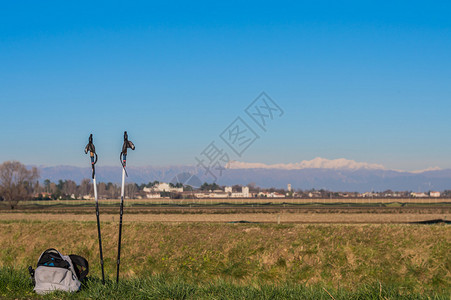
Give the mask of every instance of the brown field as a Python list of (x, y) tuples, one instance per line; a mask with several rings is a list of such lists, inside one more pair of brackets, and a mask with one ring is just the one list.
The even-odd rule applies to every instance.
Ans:
[[(338, 204), (334, 202), (342, 199), (314, 199), (325, 203), (308, 204), (290, 203), (275, 203), (271, 204), (260, 202), (267, 199), (254, 199), (255, 203), (250, 204), (246, 198), (247, 204), (243, 204), (231, 201), (227, 203), (214, 201), (224, 201), (224, 199), (202, 199), (203, 203), (185, 202), (189, 200), (166, 200), (165, 205), (148, 205), (155, 204), (153, 200), (126, 200), (124, 222), (168, 222), (181, 223), (185, 222), (222, 223), (242, 221), (261, 223), (298, 223), (313, 224), (317, 223), (344, 224), (354, 224), (409, 223), (439, 219), (446, 220), (451, 220), (451, 202), (445, 203), (451, 199), (440, 199), (441, 203), (408, 203), (404, 201), (433, 200), (431, 199), (377, 199), (393, 201), (389, 203), (356, 203)], [(59, 200), (55, 201), (22, 201), (17, 209), (9, 210), (6, 206), (0, 207), (0, 220), (57, 221), (95, 221), (94, 206), (94, 201), (80, 200)], [(114, 222), (118, 220), (118, 200), (101, 200), (100, 206), (101, 222)], [(243, 201), (243, 199), (236, 199), (236, 201)], [(307, 199), (295, 199), (298, 201)], [(282, 199), (286, 201), (291, 199)]]
[[(269, 204), (315, 204), (345, 203), (354, 204), (376, 204), (381, 203), (385, 204), (394, 203), (402, 203), (431, 204), (446, 203), (451, 204), (451, 199), (445, 198), (325, 198), (321, 199), (317, 198), (219, 198), (197, 199), (174, 199), (163, 198), (159, 199), (125, 199), (125, 205), (141, 204), (164, 205), (170, 204), (175, 205), (185, 205), (189, 204), (208, 205), (222, 203), (239, 204), (243, 204), (247, 203), (252, 204), (264, 203)], [(53, 205), (59, 204), (68, 205), (78, 205), (82, 204), (93, 203), (93, 200), (51, 200), (49, 201), (31, 201), (21, 202), (21, 206), (34, 205), (34, 204)], [(118, 204), (121, 199), (103, 199), (99, 200), (101, 204)]]
[[(186, 208), (183, 213), (172, 212), (168, 213), (162, 212), (152, 213), (150, 210), (145, 213), (140, 212), (129, 213), (125, 209), (124, 216), (124, 222), (171, 222), (178, 223), (185, 222), (222, 223), (242, 221), (261, 223), (296, 223), (313, 224), (317, 223), (332, 224), (380, 224), (385, 223), (389, 224), (396, 223), (400, 224), (439, 219), (446, 220), (451, 220), (451, 209), (431, 210), (426, 211), (422, 210), (397, 211), (388, 213), (384, 212), (372, 213), (357, 211), (340, 212), (318, 211), (313, 211), (308, 210), (302, 213), (279, 212), (253, 213), (244, 212), (238, 213), (225, 213), (191, 212)], [(0, 220), (47, 221), (96, 221), (94, 211), (91, 209), (77, 213), (56, 211), (51, 213), (47, 212), (34, 213), (22, 212), (7, 212), (0, 213)], [(101, 213), (100, 217), (102, 222), (114, 222), (119, 220), (119, 213), (114, 214), (110, 210), (109, 213)]]

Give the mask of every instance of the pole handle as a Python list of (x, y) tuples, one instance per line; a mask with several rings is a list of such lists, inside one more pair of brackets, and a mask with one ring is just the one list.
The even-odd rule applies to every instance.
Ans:
[(94, 135), (90, 134), (88, 142), (84, 150), (84, 151), (86, 155), (89, 151), (90, 153), (91, 162), (92, 168), (92, 178), (94, 178), (95, 174), (95, 164), (96, 164), (98, 160), (98, 156), (96, 152), (95, 147), (93, 143), (93, 136)]
[(121, 164), (124, 170), (127, 177), (128, 177), (128, 174), (126, 170), (126, 163), (127, 149), (129, 148), (133, 150), (135, 150), (135, 146), (132, 142), (128, 140), (128, 136), (127, 131), (124, 131), (124, 142), (122, 148), (122, 150), (120, 154), (120, 158)]

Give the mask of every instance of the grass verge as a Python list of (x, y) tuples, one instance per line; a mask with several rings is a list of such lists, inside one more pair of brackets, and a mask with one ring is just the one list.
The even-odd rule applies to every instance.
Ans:
[(91, 277), (87, 280), (80, 291), (72, 294), (60, 292), (56, 292), (43, 296), (39, 296), (33, 292), (30, 280), (25, 272), (7, 267), (9, 268), (0, 268), (0, 298), (5, 299), (338, 299), (446, 299), (450, 299), (451, 295), (448, 291), (419, 293), (411, 289), (397, 285), (383, 285), (377, 281), (371, 284), (362, 284), (353, 290), (326, 287), (319, 284), (308, 286), (301, 284), (290, 284), (284, 283), (278, 284), (256, 283), (242, 285), (226, 281), (218, 280), (208, 283), (193, 283), (185, 280), (181, 277), (147, 276), (132, 279), (122, 280), (118, 285), (110, 281), (103, 286), (98, 278)]

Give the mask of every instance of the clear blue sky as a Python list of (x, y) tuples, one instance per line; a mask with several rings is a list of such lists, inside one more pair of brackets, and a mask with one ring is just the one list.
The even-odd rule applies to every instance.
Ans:
[(129, 155), (129, 165), (158, 165), (195, 164), (194, 158), (238, 116), (245, 117), (244, 108), (264, 90), (284, 109), (284, 115), (273, 122), (266, 133), (256, 130), (261, 137), (244, 154), (240, 161), (271, 163), (295, 162), (320, 156), (328, 159), (343, 158), (382, 164), (389, 168), (411, 170), (433, 167), (451, 168), (451, 5), (447, 2), (406, 2), (354, 1), (263, 2), (223, 1), (150, 3), (146, 2), (120, 3), (115, 1), (35, 2), (2, 1), (0, 11), (0, 140), (0, 161), (15, 159), (27, 164), (89, 166), (88, 159), (82, 151), (91, 132), (103, 165), (118, 165), (123, 130), (127, 130), (138, 149)]

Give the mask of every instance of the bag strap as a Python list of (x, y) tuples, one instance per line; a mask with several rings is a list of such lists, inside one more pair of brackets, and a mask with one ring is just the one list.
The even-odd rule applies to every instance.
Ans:
[(74, 267), (74, 269), (79, 280), (82, 281), (87, 275), (89, 271), (89, 266), (88, 261), (84, 258), (80, 256), (71, 254), (72, 255), (69, 255), (70, 258)]
[(33, 286), (37, 285), (36, 284), (35, 279), (35, 270), (31, 267), (33, 266), (29, 266), (28, 269), (30, 276), (31, 281)]

